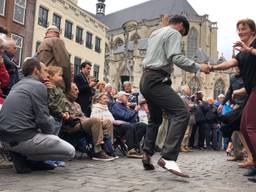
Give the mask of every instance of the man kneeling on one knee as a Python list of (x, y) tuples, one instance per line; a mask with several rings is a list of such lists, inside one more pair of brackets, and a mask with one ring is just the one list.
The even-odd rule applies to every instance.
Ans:
[(75, 155), (75, 150), (73, 146), (53, 134), (54, 130), (53, 126), (54, 120), (49, 114), (48, 104), (47, 89), (43, 82), (48, 79), (48, 74), (45, 65), (35, 58), (29, 58), (23, 63), (22, 71), (25, 77), (14, 86), (7, 97), (0, 113), (0, 140), (4, 142), (11, 155), (14, 166), (17, 173), (26, 173), (32, 170), (44, 170), (53, 169), (54, 167), (44, 162), (47, 160), (67, 160), (72, 159)]

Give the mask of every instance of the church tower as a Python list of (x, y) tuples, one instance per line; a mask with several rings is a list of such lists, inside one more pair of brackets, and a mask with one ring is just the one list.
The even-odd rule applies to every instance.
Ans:
[(105, 16), (105, 9), (106, 5), (105, 4), (105, 0), (98, 0), (98, 3), (96, 5), (96, 15), (99, 16)]

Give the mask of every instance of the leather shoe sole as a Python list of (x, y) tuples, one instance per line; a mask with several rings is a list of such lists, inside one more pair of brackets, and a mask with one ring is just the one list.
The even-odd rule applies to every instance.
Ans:
[(171, 173), (175, 175), (180, 177), (189, 178), (189, 175), (185, 174), (181, 172), (176, 171), (171, 169), (167, 169), (165, 166), (165, 163), (163, 159), (161, 157), (158, 161), (158, 165), (163, 168), (170, 172)]

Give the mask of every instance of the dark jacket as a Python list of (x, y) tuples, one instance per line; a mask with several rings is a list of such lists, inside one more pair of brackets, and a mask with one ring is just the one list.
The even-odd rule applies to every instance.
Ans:
[(82, 110), (87, 117), (90, 117), (91, 111), (92, 97), (94, 94), (94, 89), (90, 87), (89, 88), (89, 83), (86, 77), (81, 73), (77, 75), (76, 75), (74, 80), (79, 90), (79, 93), (77, 101), (80, 105), (82, 109)]
[(138, 120), (138, 113), (134, 110), (130, 109), (125, 105), (124, 104), (117, 101), (118, 102), (112, 103), (113, 104), (109, 106), (109, 109), (115, 119), (116, 120), (120, 120), (125, 121), (131, 123), (136, 123)]
[(207, 110), (205, 114), (206, 122), (211, 124), (212, 123), (217, 123), (218, 116), (217, 113), (217, 108), (212, 104), (213, 105), (208, 105)]
[(206, 119), (205, 115), (208, 110), (208, 104), (206, 102), (202, 101), (196, 101), (197, 106), (195, 112), (195, 118), (197, 123), (206, 123)]
[(241, 95), (243, 96), (234, 97), (233, 101), (232, 98), (233, 91), (246, 87), (244, 86), (244, 82), (241, 76), (239, 75), (235, 75), (230, 78), (230, 86), (225, 96), (225, 99), (222, 104), (224, 105), (227, 101), (232, 100), (232, 103), (236, 104), (241, 105), (245, 104), (246, 100), (247, 100), (248, 96), (247, 94)]
[(5, 65), (8, 72), (10, 76), (10, 79), (8, 88), (6, 90), (5, 94), (8, 94), (14, 84), (16, 84), (19, 80), (18, 66), (17, 65), (14, 60), (14, 57), (9, 54), (5, 51), (3, 56), (4, 62)]
[(25, 141), (34, 137), (37, 133), (41, 132), (47, 134), (53, 133), (53, 128), (52, 126), (53, 122), (53, 118), (49, 114), (47, 98), (47, 89), (45, 85), (31, 76), (24, 78), (16, 84), (13, 87), (5, 101), (3, 106), (0, 112), (0, 140), (7, 142), (18, 142)]

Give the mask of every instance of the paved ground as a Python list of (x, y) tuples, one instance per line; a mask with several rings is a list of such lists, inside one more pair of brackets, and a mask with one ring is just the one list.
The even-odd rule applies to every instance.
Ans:
[[(0, 170), (0, 192), (17, 192), (21, 191), (32, 192), (47, 192), (45, 191), (55, 192), (59, 191), (64, 192), (68, 192), (72, 191), (79, 192), (98, 192), (105, 191), (110, 192), (115, 191), (120, 192), (124, 191), (131, 192), (135, 191), (158, 192), (170, 191), (175, 192), (256, 192), (256, 188), (255, 184), (248, 182), (246, 177), (241, 176), (245, 170), (237, 168), (237, 164), (232, 162), (227, 162), (224, 152), (204, 152), (197, 151), (187, 154), (181, 154), (178, 161), (182, 169), (186, 172), (190, 174), (191, 178), (187, 179), (179, 178), (168, 173), (161, 168), (157, 167), (154, 171), (147, 172), (142, 169), (141, 160), (121, 158), (113, 162), (109, 162), (105, 163), (88, 160), (77, 160), (67, 163), (66, 168), (58, 168), (54, 171), (42, 172), (35, 172), (31, 174), (23, 175), (14, 174), (13, 169), (4, 170)], [(159, 158), (158, 153), (154, 158), (154, 163)]]

